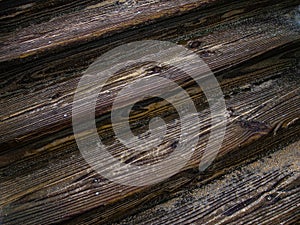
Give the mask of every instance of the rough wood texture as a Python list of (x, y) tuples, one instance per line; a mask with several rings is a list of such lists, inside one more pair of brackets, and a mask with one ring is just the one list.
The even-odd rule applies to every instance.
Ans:
[(117, 224), (223, 224), (296, 224), (300, 219), (300, 204), (299, 200), (300, 178), (299, 164), (300, 160), (300, 142), (296, 142), (278, 152), (274, 153), (255, 162), (240, 168), (204, 186), (199, 185), (188, 190), (177, 193), (174, 198), (162, 204), (160, 204), (135, 216), (128, 218)]
[[(175, 196), (183, 190), (205, 184), (241, 164), (261, 157), (279, 146), (299, 140), (299, 123), (300, 83), (299, 70), (300, 38), (297, 1), (197, 1), (193, 0), (183, 1), (78, 1), (57, 1), (48, 2), (30, 1), (23, 3), (0, 2), (6, 9), (1, 12), (0, 78), (0, 183), (0, 214), (3, 224), (42, 224), (59, 223), (82, 224), (108, 223), (153, 206)], [(152, 64), (119, 73), (125, 79), (121, 82), (110, 81), (107, 87), (114, 91), (109, 95), (103, 94), (99, 96), (108, 100), (104, 104), (98, 103), (96, 110), (98, 131), (116, 157), (124, 155), (127, 162), (143, 163), (153, 159), (148, 152), (138, 155), (129, 152), (121, 146), (112, 144), (113, 134), (107, 118), (110, 112), (113, 96), (126, 82), (127, 77), (141, 77), (172, 72), (182, 87), (186, 88), (195, 102), (202, 122), (200, 142), (190, 162), (180, 173), (160, 184), (141, 188), (117, 185), (101, 177), (91, 169), (80, 155), (73, 136), (71, 124), (71, 110), (74, 91), (82, 73), (94, 59), (104, 52), (123, 43), (145, 39), (169, 40), (190, 48), (202, 57), (218, 78), (226, 99), (229, 121), (223, 146), (213, 165), (202, 175), (197, 169), (208, 135), (207, 131), (209, 112), (203, 93), (190, 79), (182, 78), (178, 72), (162, 68), (154, 73)], [(146, 127), (147, 121), (141, 112), (158, 115), (164, 115), (164, 119), (174, 124), (174, 131), (160, 148), (160, 152), (171, 151), (178, 133), (176, 112), (164, 102), (157, 111), (148, 110), (158, 101), (152, 100), (141, 104), (134, 112)], [(260, 179), (269, 179), (267, 192), (275, 193), (282, 183), (280, 179), (289, 176), (289, 171), (278, 166), (278, 171), (283, 171), (286, 176), (274, 171), (259, 177), (245, 173), (245, 178), (254, 183)], [(230, 221), (241, 215), (238, 206), (225, 213), (216, 214), (216, 221)], [(278, 214), (278, 220), (289, 218), (295, 222), (298, 217), (290, 216), (298, 211), (292, 207), (285, 215), (282, 211)], [(296, 193), (297, 185), (291, 181), (291, 197), (298, 205), (300, 200)], [(184, 204), (177, 208), (180, 213), (186, 209)], [(271, 206), (266, 209), (258, 209), (263, 213), (272, 210)], [(256, 204), (261, 197), (254, 198), (250, 204)], [(290, 206), (291, 202), (287, 200), (282, 209)], [(244, 195), (256, 196), (250, 190)], [(154, 219), (161, 216), (154, 210)], [(138, 132), (140, 128), (133, 126), (133, 132)], [(145, 218), (142, 213), (135, 221)], [(213, 210), (215, 206), (211, 203), (207, 207)], [(287, 165), (283, 157), (281, 165)], [(296, 171), (299, 164), (293, 164)], [(251, 214), (243, 220), (251, 219)], [(299, 175), (290, 175), (293, 179)], [(160, 222), (166, 222), (163, 217)], [(278, 185), (271, 186), (278, 181)]]

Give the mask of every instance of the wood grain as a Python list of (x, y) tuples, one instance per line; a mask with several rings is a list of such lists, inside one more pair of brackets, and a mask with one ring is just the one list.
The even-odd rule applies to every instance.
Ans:
[[(57, 0), (48, 2), (32, 1), (13, 3), (2, 0), (0, 4), (7, 7), (0, 16), (1, 31), (0, 60), (0, 129), (0, 215), (3, 224), (48, 224), (52, 223), (77, 224), (95, 224), (110, 223), (147, 209), (153, 208), (132, 218), (134, 222), (157, 223), (171, 223), (172, 212), (167, 210), (167, 206), (158, 204), (172, 198), (179, 202), (181, 194), (188, 199), (187, 189), (196, 190), (239, 166), (265, 156), (276, 149), (299, 140), (299, 105), (300, 101), (299, 46), (300, 28), (295, 18), (298, 12), (295, 1), (239, 1), (149, 1), (76, 1), (70, 2)], [(146, 132), (149, 118), (160, 115), (170, 124), (172, 131), (159, 148), (159, 155), (153, 155), (153, 151), (146, 151), (140, 154), (132, 152), (115, 142), (109, 118), (114, 95), (131, 79), (150, 76), (165, 76), (171, 73), (174, 79), (187, 90), (196, 105), (201, 121), (198, 145), (192, 158), (183, 170), (164, 182), (148, 187), (127, 187), (110, 182), (99, 175), (84, 161), (76, 145), (72, 129), (71, 114), (74, 91), (83, 72), (98, 56), (118, 45), (132, 41), (145, 39), (167, 40), (187, 47), (203, 58), (218, 78), (225, 97), (228, 113), (228, 122), (225, 140), (217, 158), (205, 173), (199, 174), (198, 167), (209, 133), (209, 110), (204, 94), (194, 81), (171, 68), (160, 68), (154, 64), (138, 65), (118, 74), (122, 81), (111, 79), (107, 85), (110, 94), (101, 93), (99, 97), (107, 100), (103, 103), (99, 101), (96, 107), (96, 119), (99, 134), (113, 155), (129, 163), (143, 164), (160, 160), (173, 148), (180, 131), (177, 123), (178, 115), (168, 103), (151, 99), (139, 103), (133, 111), (132, 128), (133, 133)], [(239, 173), (234, 171), (220, 184), (230, 193), (222, 199), (222, 189), (218, 193), (220, 201), (198, 194), (208, 205), (192, 204), (197, 212), (185, 213), (189, 206), (184, 203), (177, 205), (167, 204), (183, 215), (182, 220), (175, 216), (173, 222), (191, 222), (212, 223), (219, 222), (254, 221), (253, 213), (257, 214), (257, 220), (266, 223), (272, 218), (290, 223), (297, 221), (297, 209), (292, 203), (300, 204), (297, 192), (298, 173), (297, 154), (292, 162), (281, 155), (292, 155), (291, 149), (273, 156), (281, 162), (272, 166), (265, 168), (257, 162), (254, 170), (242, 174), (245, 181), (235, 182), (242, 187), (234, 192), (229, 182)], [(266, 197), (275, 195), (284, 191), (283, 200), (262, 208)], [(169, 218), (164, 217), (158, 208), (164, 208)], [(262, 217), (273, 210), (279, 214)], [(206, 186), (213, 194), (214, 183)], [(235, 193), (239, 194), (243, 200), (234, 200)], [(255, 188), (263, 188), (265, 183), (265, 190), (254, 193)], [(248, 183), (253, 184), (252, 189), (244, 190)], [(218, 210), (227, 200), (229, 204)], [(299, 145), (293, 145), (293, 149), (299, 149)], [(130, 218), (121, 223), (129, 223)], [(191, 127), (192, 134), (196, 127)], [(151, 211), (151, 218), (146, 216)], [(212, 214), (205, 211), (206, 207)], [(259, 175), (253, 173), (257, 170)]]
[(300, 213), (299, 208), (299, 185), (300, 179), (299, 168), (300, 154), (299, 156), (300, 143), (296, 142), (281, 150), (257, 161), (242, 167), (204, 186), (198, 185), (191, 189), (179, 192), (170, 200), (164, 203), (158, 205), (135, 216), (126, 219), (116, 224), (222, 224), (296, 224), (299, 220)]

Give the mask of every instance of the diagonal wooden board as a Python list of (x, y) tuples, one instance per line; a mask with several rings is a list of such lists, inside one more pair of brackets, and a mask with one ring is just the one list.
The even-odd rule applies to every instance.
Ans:
[[(96, 22), (88, 31), (79, 30), (77, 34), (67, 31), (60, 36), (55, 36), (56, 32), (62, 32), (63, 28), (54, 26), (61, 18), (56, 18), (36, 25), (36, 37), (30, 36), (32, 27), (23, 28), (19, 31), (12, 27), (3, 33), (4, 41), (0, 53), (2, 62), (0, 66), (5, 73), (1, 73), (0, 141), (0, 196), (1, 216), (4, 224), (15, 224), (21, 222), (27, 224), (45, 224), (69, 221), (74, 224), (89, 224), (110, 222), (145, 209), (173, 197), (183, 189), (207, 183), (237, 166), (266, 154), (279, 145), (289, 144), (299, 139), (299, 28), (294, 20), (296, 3), (292, 1), (283, 1), (272, 4), (268, 1), (253, 2), (252, 6), (247, 5), (247, 1), (236, 2), (210, 1), (207, 5), (200, 1), (190, 1), (195, 3), (183, 8), (188, 13), (171, 11), (179, 7), (169, 2), (164, 3), (168, 12), (148, 25), (138, 20), (140, 26), (130, 29), (137, 21), (133, 20), (126, 26), (115, 27), (113, 23), (107, 22), (107, 36), (97, 33), (99, 28)], [(146, 38), (169, 40), (183, 45), (198, 53), (212, 69), (219, 80), (226, 99), (229, 121), (223, 146), (213, 165), (203, 174), (199, 174), (197, 167), (207, 138), (206, 123), (201, 126), (202, 135), (198, 146), (192, 159), (182, 172), (162, 183), (150, 187), (136, 188), (117, 185), (104, 179), (94, 172), (85, 162), (78, 151), (72, 132), (71, 123), (71, 105), (76, 85), (84, 69), (100, 54), (119, 44)], [(96, 105), (98, 133), (110, 143), (113, 136), (107, 118), (109, 114), (111, 98), (103, 94), (107, 101), (107, 105)], [(189, 92), (199, 110), (199, 115), (203, 122), (208, 120), (208, 111), (203, 94), (195, 84), (187, 79), (178, 79)], [(126, 154), (127, 150), (121, 146), (110, 144), (111, 151), (120, 158), (125, 154), (129, 162), (144, 162), (153, 158), (145, 157), (149, 152), (140, 155)], [(165, 104), (154, 112), (149, 110), (156, 101), (150, 101), (143, 109), (150, 113), (163, 114), (169, 122), (176, 119), (176, 113)], [(76, 18), (79, 13), (88, 20), (99, 12), (91, 8), (74, 13), (66, 13), (62, 17)], [(176, 135), (176, 130), (172, 136), (168, 137), (160, 151), (171, 149)], [(153, 71), (153, 64), (139, 70), (139, 76), (149, 76)], [(112, 81), (108, 86), (117, 92), (126, 82), (125, 78), (123, 83)], [(122, 78), (132, 77), (137, 68), (119, 74)], [(54, 33), (44, 34), (38, 29), (43, 26), (54, 29)], [(138, 10), (147, 9), (151, 13), (153, 9), (147, 5), (136, 5)], [(87, 36), (81, 37), (82, 32), (86, 32)], [(218, 17), (215, 10), (220, 10)], [(180, 78), (180, 73), (174, 76)]]

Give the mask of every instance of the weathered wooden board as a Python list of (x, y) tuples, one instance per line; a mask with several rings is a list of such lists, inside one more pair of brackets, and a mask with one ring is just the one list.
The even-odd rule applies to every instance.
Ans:
[[(0, 214), (3, 224), (40, 224), (59, 223), (84, 224), (109, 223), (150, 207), (178, 195), (181, 191), (203, 185), (241, 164), (259, 158), (278, 147), (299, 140), (299, 115), (300, 91), (299, 56), (300, 28), (297, 19), (297, 1), (291, 1), (233, 1), (156, 1), (75, 1), (71, 3), (64, 1), (13, 3), (1, 1), (2, 5), (7, 7), (0, 16), (1, 28), (0, 64), (1, 71), (0, 112)], [(145, 163), (150, 160), (159, 160), (148, 152), (138, 155), (130, 152), (122, 146), (113, 143), (113, 134), (108, 118), (114, 96), (125, 84), (131, 78), (166, 74), (172, 72), (175, 78), (189, 93), (196, 104), (202, 123), (200, 130), (200, 141), (191, 160), (179, 174), (159, 184), (142, 188), (121, 186), (104, 179), (91, 169), (81, 156), (74, 139), (71, 124), (71, 111), (74, 92), (83, 72), (93, 60), (104, 52), (120, 44), (143, 39), (168, 40), (190, 48), (203, 58), (217, 76), (225, 96), (228, 113), (227, 131), (223, 145), (215, 162), (203, 175), (197, 169), (208, 135), (207, 129), (209, 114), (205, 97), (199, 88), (189, 79), (181, 77), (180, 73), (163, 68), (158, 68), (153, 64), (121, 72), (122, 82), (111, 80), (107, 87), (113, 90), (110, 95), (103, 94), (99, 96), (108, 100), (104, 104), (99, 101), (96, 110), (98, 131), (116, 157), (129, 162)], [(173, 134), (166, 139), (161, 151), (171, 151), (179, 131), (176, 127), (176, 112), (167, 104), (162, 102), (160, 107), (151, 107), (158, 102), (153, 99), (143, 104), (134, 112), (146, 127), (149, 114), (164, 115), (165, 120), (174, 124)], [(226, 214), (216, 214), (216, 220), (225, 222), (240, 216), (238, 209), (232, 209)], [(280, 177), (277, 172), (262, 175), (261, 179), (270, 178), (269, 188)], [(290, 212), (278, 214), (279, 220), (289, 218), (294, 222), (298, 217), (291, 217), (291, 213), (298, 213), (292, 206)], [(154, 219), (166, 223), (159, 213), (154, 208)], [(259, 178), (246, 173), (244, 177), (254, 182)], [(145, 218), (142, 214), (133, 219), (138, 223)], [(179, 214), (185, 210), (183, 205), (177, 207)], [(300, 197), (291, 194), (297, 205)], [(278, 170), (283, 171), (289, 176), (287, 170), (278, 165)], [(132, 126), (133, 132), (140, 132), (139, 127)], [(287, 200), (282, 209), (290, 206), (291, 202)], [(292, 163), (297, 171), (297, 157)], [(257, 210), (263, 214), (271, 208)], [(292, 183), (292, 194), (296, 189), (296, 184)], [(213, 210), (215, 206), (211, 203), (207, 207)], [(284, 157), (280, 165), (287, 165)], [(277, 192), (276, 188), (268, 192)], [(54, 4), (50, 11), (49, 4)], [(273, 170), (266, 168), (266, 172)]]
[(297, 142), (279, 151), (250, 164), (233, 171), (217, 180), (215, 180), (207, 185), (199, 185), (187, 190), (177, 193), (174, 198), (162, 204), (160, 204), (135, 216), (128, 218), (117, 224), (223, 224), (296, 224), (300, 219), (299, 195), (300, 175), (299, 165), (300, 159), (300, 143)]

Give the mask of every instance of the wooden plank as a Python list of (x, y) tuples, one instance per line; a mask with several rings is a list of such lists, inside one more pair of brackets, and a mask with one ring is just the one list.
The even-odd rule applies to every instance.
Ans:
[[(167, 13), (171, 17), (164, 20), (161, 19), (149, 24), (141, 21), (139, 26), (132, 24), (127, 25), (131, 28), (126, 28), (125, 24), (115, 21), (123, 28), (119, 30), (108, 20), (100, 24), (98, 18), (91, 19), (89, 12), (84, 10), (77, 12), (82, 17), (86, 17), (89, 23), (94, 22), (96, 27), (89, 27), (86, 35), (82, 33), (81, 27), (85, 25), (78, 26), (78, 15), (67, 14), (73, 22), (70, 26), (75, 26), (69, 30), (64, 28), (69, 26), (61, 21), (65, 21), (58, 16), (59, 23), (51, 21), (45, 22), (33, 27), (25, 27), (19, 31), (11, 32), (4, 36), (0, 50), (1, 69), (7, 73), (2, 74), (2, 78), (6, 80), (3, 90), (1, 94), (9, 94), (14, 90), (21, 94), (23, 89), (27, 90), (33, 87), (42, 87), (47, 83), (53, 83), (53, 77), (57, 82), (71, 76), (76, 76), (79, 68), (83, 70), (98, 56), (104, 52), (120, 44), (136, 40), (149, 39), (169, 40), (173, 41), (184, 42), (190, 39), (205, 36), (205, 34), (230, 26), (235, 26), (237, 30), (241, 21), (245, 24), (251, 23), (256, 24), (256, 32), (260, 32), (257, 27), (263, 28), (265, 25), (262, 19), (267, 17), (263, 14), (269, 14), (269, 19), (274, 24), (270, 27), (276, 33), (276, 26), (289, 24), (289, 31), (292, 25), (297, 30), (296, 21), (292, 18), (282, 16), (283, 11), (277, 17), (271, 13), (276, 13), (276, 9), (296, 7), (295, 1), (280, 1), (276, 2), (262, 1), (252, 2), (250, 7), (246, 1), (234, 2), (229, 2), (226, 4), (222, 1), (214, 7), (208, 3), (207, 8), (202, 0), (197, 3), (204, 6), (199, 8), (195, 7), (190, 12), (178, 17), (171, 18), (178, 14)], [(180, 5), (167, 1), (166, 3), (154, 4), (157, 7), (162, 7), (162, 4), (174, 4), (173, 6), (176, 10), (181, 9)], [(155, 12), (156, 8), (153, 9), (146, 4), (138, 10), (149, 10), (149, 13)], [(19, 82), (13, 82), (14, 85), (9, 85), (13, 77), (17, 77)], [(98, 26), (107, 26), (108, 32), (103, 37), (102, 34), (106, 30)], [(242, 10), (244, 12), (237, 15), (233, 14), (238, 10)], [(31, 83), (34, 81), (41, 81), (32, 86), (27, 82)], [(124, 18), (118, 14), (112, 14), (118, 17), (122, 21)], [(99, 15), (100, 11), (96, 11), (91, 17)], [(104, 17), (110, 15), (110, 11), (105, 15), (106, 11), (104, 10)], [(101, 35), (92, 34), (100, 30)], [(239, 32), (247, 32), (240, 28)], [(125, 15), (131, 13), (125, 10)], [(22, 79), (22, 84), (17, 85)], [(215, 10), (219, 12), (216, 16)], [(252, 21), (246, 18), (253, 18)], [(144, 18), (149, 22), (150, 19)], [(60, 70), (55, 69), (59, 66)], [(143, 1), (139, 1), (142, 5)], [(135, 22), (135, 18), (131, 21)], [(41, 82), (42, 77), (44, 82)]]
[(284, 224), (296, 224), (300, 219), (300, 212), (299, 208), (300, 200), (299, 192), (300, 176), (299, 166), (300, 158), (300, 142), (296, 142), (281, 150), (259, 160), (239, 168), (204, 186), (199, 184), (190, 189), (179, 192), (171, 199), (139, 214), (128, 218), (116, 224), (204, 224)]
[[(199, 180), (203, 184), (214, 179), (232, 168), (265, 154), (279, 144), (289, 143), (299, 139), (299, 82), (299, 27), (294, 17), (296, 3), (292, 1), (279, 1), (272, 4), (268, 1), (255, 1), (249, 6), (246, 1), (237, 2), (233, 1), (180, 1), (176, 4), (172, 1), (141, 1), (137, 4), (128, 4), (125, 8), (131, 5), (134, 10), (143, 10), (143, 15), (136, 14), (124, 21), (129, 12), (120, 6), (105, 1), (93, 9), (80, 8), (74, 12), (68, 12), (52, 20), (42, 22), (33, 26), (36, 32), (31, 36), (31, 27), (14, 30), (15, 22), (9, 23), (0, 52), (1, 67), (5, 72), (1, 74), (0, 117), (0, 196), (1, 216), (4, 224), (28, 223), (33, 224), (65, 223), (82, 224), (107, 223), (146, 208), (172, 197), (183, 188), (196, 186), (192, 181)], [(166, 181), (153, 186), (140, 188), (117, 185), (105, 179), (92, 170), (81, 156), (74, 139), (71, 124), (71, 110), (74, 91), (83, 71), (97, 56), (119, 44), (145, 38), (168, 40), (184, 45), (199, 54), (216, 74), (225, 95), (229, 121), (223, 146), (213, 165), (203, 174), (199, 174), (197, 168), (208, 137), (207, 129), (209, 114), (204, 94), (190, 79), (182, 78), (179, 73), (172, 71), (177, 79), (189, 92), (196, 104), (201, 120), (205, 122), (200, 127), (200, 141), (193, 157), (186, 167), (178, 174)], [(111, 126), (107, 118), (111, 109), (112, 96), (129, 80), (121, 82), (111, 80), (108, 87), (115, 91), (110, 95), (99, 95), (107, 100), (104, 104), (98, 103), (96, 108), (98, 131), (116, 157), (127, 155), (125, 161), (145, 163), (158, 158), (146, 157), (151, 151), (139, 155), (131, 153), (123, 147), (112, 143), (113, 136)], [(148, 110), (158, 102), (152, 100), (141, 108), (149, 113), (163, 115), (167, 121), (175, 123), (176, 114), (165, 102), (155, 111)], [(135, 68), (119, 73), (122, 77), (153, 76), (153, 64), (139, 68)], [(125, 10), (123, 14), (112, 14), (113, 19), (100, 23), (91, 19), (98, 15), (101, 8), (104, 17), (116, 9)], [(171, 150), (175, 138), (179, 131), (175, 126), (173, 134), (166, 139), (161, 151)], [(78, 17), (79, 13), (89, 26), (86, 31), (82, 27), (74, 33), (72, 29), (78, 27)], [(163, 13), (154, 14), (159, 6)], [(171, 72), (163, 69), (157, 73), (166, 73)], [(141, 117), (143, 125), (147, 125), (145, 118)], [(133, 127), (133, 132), (140, 131), (138, 127)], [(84, 7), (95, 4), (88, 1)], [(57, 23), (68, 18), (66, 23)], [(64, 26), (72, 27), (65, 31)], [(16, 21), (23, 17), (16, 16)], [(141, 111), (136, 110), (137, 117)]]
[[(68, 61), (61, 61), (60, 56), (54, 55), (60, 59), (53, 61), (53, 57), (47, 60), (52, 60), (50, 66), (48, 63), (44, 64), (41, 58), (39, 63), (34, 61), (28, 65), (30, 68), (25, 71), (23, 66), (17, 67), (14, 65), (3, 74), (3, 86), (2, 93), (5, 98), (0, 99), (3, 106), (0, 110), (1, 114), (1, 120), (6, 122), (3, 125), (13, 132), (6, 133), (6, 131), (1, 133), (2, 142), (10, 142), (15, 138), (19, 140), (28, 133), (32, 132), (32, 135), (37, 135), (33, 130), (40, 132), (39, 128), (51, 125), (53, 128), (55, 123), (64, 129), (67, 120), (70, 119), (71, 111), (70, 105), (76, 85), (83, 69), (80, 64), (77, 64), (78, 60), (86, 62), (91, 62), (87, 59), (82, 57), (82, 52), (78, 55), (76, 54)], [(247, 20), (231, 27), (224, 26), (223, 32), (218, 30), (212, 34), (203, 36), (189, 37), (185, 41), (186, 45), (200, 38), (204, 42), (195, 51), (199, 53), (204, 59), (213, 71), (216, 72), (221, 69), (228, 69), (244, 62), (259, 55), (263, 57), (270, 50), (284, 48), (293, 48), (297, 45), (297, 41), (299, 37), (299, 31), (291, 24), (286, 24), (283, 16), (281, 20), (279, 15), (273, 14), (271, 15), (263, 15), (249, 26)], [(64, 68), (63, 64), (68, 65), (78, 65), (69, 72)], [(24, 116), (31, 111), (31, 118), (25, 120)], [(40, 110), (43, 110), (43, 117), (47, 117), (47, 120), (41, 118)], [(35, 126), (31, 126), (34, 121), (40, 121)], [(235, 48), (248, 50), (237, 52)], [(92, 52), (86, 51), (85, 55), (92, 55)], [(27, 104), (23, 104), (24, 100), (24, 93), (26, 98)], [(243, 37), (238, 36), (241, 32), (245, 33)], [(232, 33), (237, 37), (232, 41)], [(10, 104), (4, 104), (9, 98)], [(256, 27), (262, 27), (259, 31)], [(57, 68), (53, 74), (53, 68)], [(43, 89), (48, 86), (48, 90)], [(5, 80), (8, 77), (12, 78)]]

